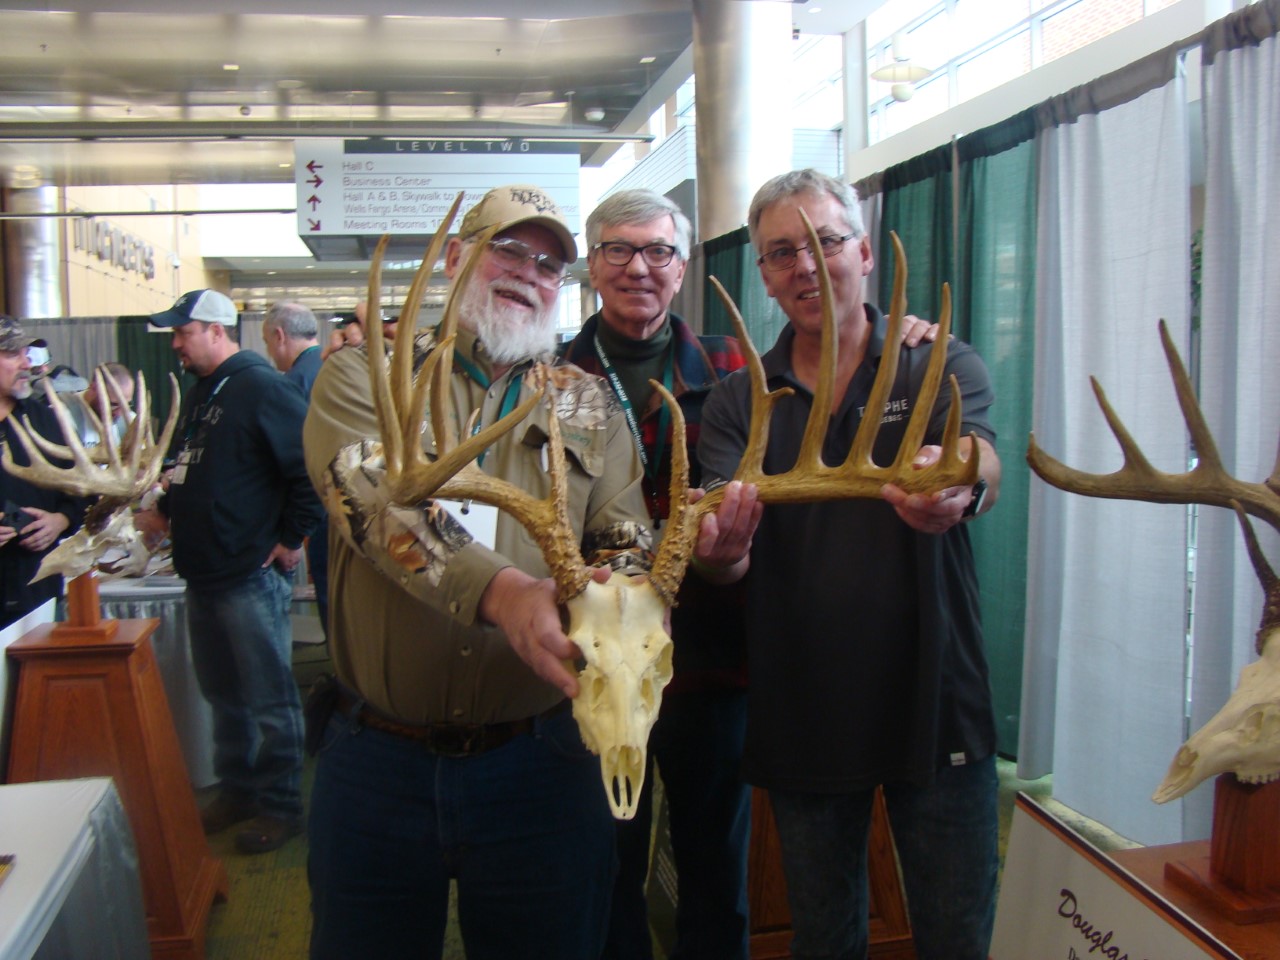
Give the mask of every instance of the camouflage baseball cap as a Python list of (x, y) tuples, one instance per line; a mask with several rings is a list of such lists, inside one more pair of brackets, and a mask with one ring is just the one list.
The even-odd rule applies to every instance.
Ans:
[(25, 335), (21, 325), (17, 320), (6, 315), (0, 315), (0, 352), (14, 352), (22, 350), (29, 346), (35, 339)]
[(465, 241), (488, 228), (496, 226), (500, 232), (522, 223), (533, 223), (546, 227), (562, 245), (565, 263), (572, 263), (578, 256), (575, 240), (554, 200), (540, 188), (532, 185), (515, 184), (492, 188), (465, 215), (458, 233), (459, 238)]

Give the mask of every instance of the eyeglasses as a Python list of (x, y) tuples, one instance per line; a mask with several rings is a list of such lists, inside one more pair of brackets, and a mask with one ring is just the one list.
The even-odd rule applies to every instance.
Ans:
[(664, 267), (670, 264), (676, 253), (675, 245), (663, 243), (652, 243), (641, 246), (637, 246), (621, 241), (609, 241), (596, 243), (591, 249), (601, 253), (606, 263), (616, 266), (627, 266), (638, 252), (641, 255), (645, 263), (652, 267)]
[[(756, 262), (771, 271), (779, 271), (793, 268), (797, 262), (799, 252), (803, 250), (811, 250), (811, 245), (807, 244), (798, 247), (784, 246), (777, 247), (760, 256)], [(823, 236), (819, 238), (819, 244), (824, 258), (831, 258), (840, 252), (845, 242), (853, 238), (856, 234), (852, 233), (841, 236)]]
[(536, 278), (539, 284), (548, 288), (558, 288), (564, 283), (566, 266), (563, 260), (545, 253), (536, 252), (522, 241), (509, 237), (490, 240), (488, 245), (498, 265), (505, 271), (514, 273), (522, 268), (526, 262), (533, 260)]

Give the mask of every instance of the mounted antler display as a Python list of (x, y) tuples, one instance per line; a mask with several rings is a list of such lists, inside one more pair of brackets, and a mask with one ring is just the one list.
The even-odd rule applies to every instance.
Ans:
[[(414, 505), (431, 496), (474, 500), (498, 507), (520, 522), (540, 545), (569, 615), (568, 633), (586, 661), (573, 711), (586, 745), (600, 756), (607, 797), (616, 818), (629, 819), (635, 814), (645, 776), (647, 741), (671, 672), (671, 642), (663, 625), (691, 557), (702, 517), (722, 503), (723, 489), (711, 491), (695, 504), (687, 503), (688, 465), (683, 414), (674, 398), (655, 382), (672, 414), (671, 516), (649, 576), (596, 582), (583, 560), (567, 512), (565, 459), (555, 410), (547, 417), (550, 494), (540, 500), (507, 482), (483, 473), (474, 461), (481, 452), (546, 400), (553, 372), (542, 366), (534, 371), (541, 388), (508, 416), (459, 442), (447, 396), (458, 307), (478, 256), (469, 259), (451, 291), (433, 352), (414, 375), (413, 323), (400, 323), (390, 364), (379, 332), (373, 332), (367, 356), (382, 438), (381, 452), (393, 501)], [(905, 304), (906, 259), (896, 237), (897, 273), (886, 347), (865, 417), (845, 463), (829, 467), (820, 458), (836, 372), (836, 332), (832, 290), (824, 258), (817, 258), (823, 297), (823, 369), (799, 462), (784, 475), (765, 475), (763, 467), (771, 406), (791, 389), (767, 392), (762, 366), (737, 308), (716, 282), (749, 360), (755, 399), (751, 441), (735, 479), (757, 485), (763, 503), (879, 496), (884, 483), (893, 483), (910, 492), (931, 492), (976, 481), (980, 464), (976, 442), (966, 460), (959, 453), (960, 396), (954, 377), (951, 382), (951, 405), (939, 462), (923, 469), (912, 467), (941, 385), (950, 319), (949, 294), (945, 291), (939, 333), (920, 398), (895, 461), (883, 468), (870, 458), (897, 366)], [(410, 290), (402, 317), (414, 317), (458, 206), (456, 200), (428, 249)], [(383, 237), (373, 257), (367, 300), (372, 317), (379, 314)], [(424, 451), (422, 421), (428, 416), (435, 458)], [(818, 249), (817, 233), (805, 217), (813, 248)], [(477, 250), (495, 233), (482, 234)]]
[[(81, 529), (63, 541), (43, 559), (34, 580), (60, 573), (70, 579), (94, 569), (111, 576), (140, 574), (144, 570), (148, 555), (134, 530), (128, 508), (156, 483), (177, 421), (179, 392), (177, 378), (170, 374), (174, 402), (159, 442), (154, 438), (149, 411), (149, 397), (143, 375), (138, 372), (136, 384), (137, 411), (119, 444), (110, 428), (108, 396), (123, 407), (128, 406), (116, 381), (97, 370), (95, 376), (100, 411), (89, 411), (90, 422), (103, 440), (98, 446), (86, 450), (60, 395), (50, 392), (50, 405), (64, 434), (65, 444), (51, 442), (25, 424), (14, 421), (13, 428), (30, 461), (30, 466), (16, 465), (8, 448), (3, 449), (2, 462), (5, 470), (37, 486), (61, 490), (76, 496), (96, 496), (100, 498), (88, 509)], [(97, 561), (110, 551), (123, 551), (123, 558), (101, 566)], [(70, 467), (56, 467), (48, 457), (72, 462)]]
[(1107, 475), (1089, 474), (1066, 466), (1039, 449), (1032, 434), (1027, 455), (1028, 464), (1040, 477), (1059, 489), (1088, 496), (1154, 502), (1233, 507), (1239, 516), (1253, 564), (1267, 597), (1255, 645), (1261, 659), (1243, 669), (1238, 687), (1222, 710), (1180, 748), (1152, 799), (1161, 804), (1182, 796), (1208, 777), (1229, 771), (1244, 783), (1264, 783), (1280, 778), (1280, 619), (1280, 582), (1263, 556), (1246, 514), (1252, 514), (1280, 530), (1280, 451), (1269, 479), (1259, 483), (1242, 481), (1228, 475), (1194, 394), (1192, 385), (1163, 320), (1158, 328), (1182, 413), (1195, 446), (1198, 462), (1190, 472), (1169, 474), (1152, 467), (1110, 405), (1101, 386), (1091, 378), (1097, 401), (1125, 456), (1122, 469)]

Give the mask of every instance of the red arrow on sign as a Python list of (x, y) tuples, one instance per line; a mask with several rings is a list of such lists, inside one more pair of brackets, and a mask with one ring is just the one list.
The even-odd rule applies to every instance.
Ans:
[(312, 184), (317, 189), (324, 182), (317, 174), (303, 182)]
[(316, 232), (320, 230), (321, 224), (321, 220), (313, 220), (308, 217), (309, 228), (311, 232)]
[(314, 213), (317, 205), (321, 202), (319, 197), (313, 194), (312, 196), (307, 199), (307, 203), (311, 204)]
[(323, 165), (313, 160), (308, 162), (306, 166), (309, 171), (315, 175), (316, 169), (323, 169)]

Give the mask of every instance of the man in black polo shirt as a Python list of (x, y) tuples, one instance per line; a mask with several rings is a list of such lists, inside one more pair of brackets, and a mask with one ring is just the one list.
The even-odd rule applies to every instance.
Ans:
[[(986, 960), (994, 913), (997, 826), (994, 722), (978, 612), (978, 589), (965, 521), (991, 506), (998, 489), (1000, 466), (987, 413), (993, 397), (985, 366), (970, 346), (954, 340), (945, 367), (960, 383), (963, 407), (961, 434), (977, 434), (982, 476), (978, 483), (920, 497), (887, 485), (881, 501), (864, 499), (767, 506), (747, 554), (725, 558), (720, 580), (747, 577), (749, 689), (744, 773), (749, 782), (770, 790), (794, 922), (794, 957), (863, 957), (867, 949), (867, 835), (875, 789), (883, 785), (906, 888), (917, 955), (923, 959)], [(782, 473), (795, 464), (818, 377), (822, 308), (815, 254), (798, 212), (803, 208), (816, 228), (832, 283), (839, 341), (834, 399), (824, 447), (828, 463), (844, 459), (858, 427), (882, 353), (887, 319), (863, 299), (864, 278), (872, 267), (871, 250), (853, 189), (814, 170), (783, 174), (761, 188), (750, 207), (749, 228), (765, 285), (791, 321), (763, 360), (769, 389), (795, 388), (775, 406), (763, 472)], [(706, 403), (699, 445), (704, 483), (733, 476), (747, 441), (751, 385), (743, 370), (728, 377)], [(876, 463), (890, 463), (902, 438), (933, 346), (904, 350), (874, 452)], [(942, 395), (932, 414), (925, 444), (938, 443), (950, 402)], [(936, 459), (938, 447), (925, 445), (916, 463)]]

